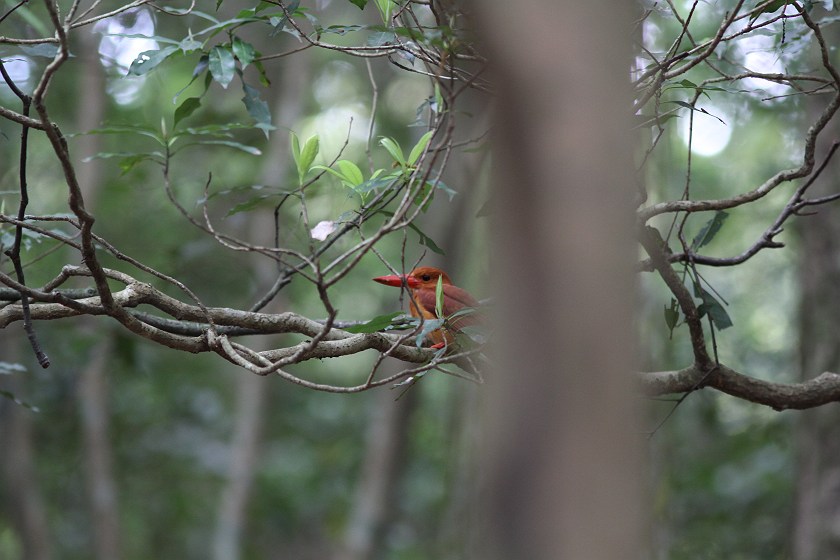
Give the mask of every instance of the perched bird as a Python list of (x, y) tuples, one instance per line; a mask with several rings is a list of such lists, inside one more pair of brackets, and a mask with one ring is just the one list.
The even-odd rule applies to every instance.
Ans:
[[(478, 308), (479, 302), (466, 291), (452, 284), (448, 275), (441, 270), (433, 267), (419, 267), (404, 275), (389, 275), (372, 279), (379, 283), (396, 287), (407, 286), (410, 298), (410, 314), (414, 317), (421, 317), (425, 320), (447, 319), (445, 325), (429, 333), (429, 337), (433, 343), (433, 348), (441, 348), (454, 342), (454, 336), (461, 328), (481, 322), (476, 313), (468, 313), (451, 318), (454, 313), (466, 308)], [(442, 317), (438, 317), (436, 311), (436, 290), (439, 279), (442, 279)]]

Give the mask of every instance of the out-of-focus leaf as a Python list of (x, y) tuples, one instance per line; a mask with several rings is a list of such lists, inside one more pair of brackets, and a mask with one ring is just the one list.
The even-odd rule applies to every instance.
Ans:
[(233, 141), (221, 140), (203, 140), (196, 142), (196, 144), (217, 145), (222, 145), (234, 148), (253, 155), (260, 155), (263, 153), (258, 148)]
[(209, 67), (209, 56), (205, 54), (200, 57), (199, 61), (193, 70), (192, 77), (194, 79), (206, 71)]
[(440, 318), (444, 318), (443, 307), (444, 300), (443, 283), (443, 276), (439, 276), (436, 287), (435, 296), (435, 306), (436, 316)]
[(380, 144), (389, 152), (396, 163), (405, 168), (407, 161), (401, 148), (397, 142), (391, 138), (387, 137), (383, 137), (380, 141)]
[(391, 326), (392, 320), (397, 317), (403, 315), (402, 311), (395, 312), (375, 317), (367, 322), (363, 324), (351, 326), (344, 329), (345, 331), (356, 334), (363, 333), (371, 333), (384, 330)]
[(788, 4), (792, 0), (777, 0), (768, 4), (762, 9), (756, 13), (752, 15), (750, 22), (754, 22), (761, 14), (766, 13), (772, 13), (780, 9), (784, 6)]
[(313, 168), (325, 171), (339, 178), (344, 185), (356, 191), (358, 186), (364, 184), (364, 178), (360, 169), (356, 164), (348, 160), (339, 160), (336, 164), (338, 170), (322, 165), (314, 166)]
[(364, 179), (363, 175), (359, 167), (354, 162), (347, 160), (340, 160), (336, 163), (345, 179), (355, 187), (363, 183)]
[(448, 197), (450, 201), (457, 195), (456, 191), (448, 186), (441, 180), (437, 180), (433, 181), (430, 181), (425, 184), (430, 187), (435, 187), (445, 192)]
[(428, 131), (420, 138), (416, 144), (412, 149), (409, 155), (407, 162), (410, 165), (414, 165), (419, 159), (425, 149), (428, 145), (435, 131)]
[(188, 54), (195, 51), (202, 49), (203, 45), (200, 41), (196, 40), (192, 35), (189, 35), (178, 43), (178, 46), (184, 54)]
[(383, 31), (381, 32), (377, 32), (371, 33), (367, 40), (366, 45), (369, 46), (381, 46), (396, 43), (396, 34), (392, 32), (388, 31)]
[(485, 344), (488, 338), (487, 333), (484, 328), (477, 325), (471, 325), (459, 328), (459, 334), (465, 335), (472, 343), (479, 344)]
[(214, 46), (209, 53), (209, 68), (214, 80), (226, 89), (234, 77), (235, 71), (235, 60), (233, 54), (228, 48), (220, 46)]
[(248, 113), (257, 123), (257, 127), (262, 129), (266, 137), (268, 137), (268, 131), (275, 128), (272, 124), (272, 117), (267, 102), (261, 98), (259, 90), (243, 82), (244, 97), (242, 99)]
[(388, 23), (391, 17), (394, 5), (394, 0), (375, 0), (376, 5), (382, 17), (384, 23)]
[(182, 120), (193, 114), (201, 106), (200, 97), (191, 97), (183, 101), (175, 110), (174, 117), (173, 127), (178, 125), (177, 124)]
[(0, 362), (0, 375), (7, 375), (15, 373), (21, 373), (26, 372), (26, 367), (20, 363)]
[(19, 405), (29, 409), (35, 412), (39, 412), (38, 407), (17, 398), (14, 394), (9, 391), (5, 390), (0, 390), (0, 395), (10, 400)]
[(319, 135), (315, 135), (309, 138), (308, 138), (300, 152), (300, 156), (298, 164), (299, 181), (302, 184), (305, 177), (309, 172), (316, 157), (319, 151), (320, 145)]
[(695, 282), (694, 287), (695, 296), (700, 297), (703, 303), (698, 306), (698, 311), (701, 317), (705, 315), (709, 316), (714, 326), (720, 331), (732, 326), (732, 322), (722, 303), (716, 299), (713, 295)]
[(234, 206), (226, 213), (225, 217), (229, 217), (236, 214), (249, 211), (261, 205), (266, 200), (276, 195), (270, 194), (266, 194), (264, 195), (260, 195), (238, 204)]
[(242, 40), (238, 36), (233, 39), (232, 45), (233, 53), (240, 62), (243, 69), (247, 67), (256, 57), (256, 51), (252, 44)]
[(300, 159), (301, 149), (299, 139), (294, 131), (290, 131), (290, 143), (293, 159), (298, 167), (300, 169)]
[(144, 75), (155, 68), (171, 55), (180, 49), (176, 46), (168, 46), (158, 50), (146, 51), (139, 54), (135, 60), (130, 65), (128, 74), (136, 76)]
[(417, 348), (423, 346), (425, 340), (431, 332), (440, 328), (444, 324), (444, 319), (426, 319), (420, 332), (417, 336), (416, 341)]
[(664, 318), (669, 331), (669, 338), (673, 336), (673, 332), (677, 325), (680, 317), (678, 303), (675, 298), (671, 298), (670, 306), (664, 306)]
[(724, 222), (728, 216), (728, 213), (724, 211), (717, 211), (711, 219), (705, 224), (694, 238), (691, 244), (691, 250), (695, 251), (711, 242), (715, 236), (720, 230)]
[(350, 25), (332, 25), (322, 29), (321, 32), (323, 34), (331, 34), (344, 35), (349, 32), (369, 29), (371, 27), (364, 25), (359, 25), (354, 24)]
[(138, 164), (144, 161), (159, 161), (163, 159), (163, 155), (156, 153), (141, 153), (131, 155), (120, 160), (118, 164), (121, 171), (121, 175), (124, 175), (133, 169)]
[(44, 43), (43, 44), (31, 45), (21, 45), (20, 50), (26, 54), (33, 56), (47, 58), (51, 59), (55, 57), (60, 47), (56, 44)]

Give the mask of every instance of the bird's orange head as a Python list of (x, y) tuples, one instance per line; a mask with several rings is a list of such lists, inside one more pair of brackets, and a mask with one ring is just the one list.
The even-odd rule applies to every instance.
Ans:
[(450, 285), (451, 281), (446, 273), (435, 267), (423, 267), (419, 267), (404, 275), (392, 275), (377, 277), (372, 280), (379, 283), (391, 286), (398, 287), (405, 285), (412, 289), (426, 289), (435, 290), (440, 277), (444, 285)]

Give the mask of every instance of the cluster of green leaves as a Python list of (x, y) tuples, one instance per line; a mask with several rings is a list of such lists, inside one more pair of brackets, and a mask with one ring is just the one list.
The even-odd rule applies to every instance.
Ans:
[[(242, 100), (255, 125), (266, 133), (273, 129), (270, 112), (258, 89), (246, 82), (244, 72), (250, 64), (257, 69), (259, 81), (268, 86), (268, 79), (260, 59), (262, 55), (253, 45), (237, 34), (244, 26), (256, 24), (271, 26), (271, 36), (283, 32), (299, 37), (298, 26), (290, 26), (290, 18), (304, 18), (313, 27), (315, 39), (327, 34), (343, 35), (353, 31), (371, 32), (366, 46), (384, 46), (396, 43), (398, 37), (439, 49), (448, 49), (457, 43), (453, 29), (444, 26), (415, 28), (393, 26), (390, 22), (395, 5), (392, 0), (373, 0), (385, 23), (381, 25), (334, 25), (323, 27), (312, 13), (296, 0), (279, 7), (276, 3), (261, 2), (254, 7), (239, 11), (233, 18), (221, 20), (208, 13), (196, 10), (169, 9), (172, 14), (189, 14), (205, 21), (207, 25), (189, 33), (184, 39), (173, 39), (161, 36), (141, 37), (154, 40), (166, 46), (159, 49), (142, 52), (130, 65), (129, 75), (140, 76), (150, 73), (172, 57), (199, 55), (190, 80), (172, 99), (175, 104), (174, 125), (190, 116), (201, 107), (201, 100), (213, 81), (226, 89), (237, 75), (241, 81), (244, 95)], [(204, 91), (199, 95), (186, 98), (178, 104), (178, 99), (185, 90), (203, 75)], [(360, 8), (364, 8), (368, 0), (350, 0)], [(226, 40), (216, 41), (219, 34), (227, 35)], [(54, 46), (46, 46), (52, 52), (43, 56), (54, 55)], [(401, 51), (400, 55), (412, 58), (409, 53)], [(217, 10), (224, 2), (218, 1)], [(124, 35), (128, 37), (140, 37), (137, 35)]]
[[(318, 135), (308, 138), (302, 148), (299, 139), (294, 132), (290, 133), (292, 154), (296, 165), (299, 184), (303, 185), (306, 178), (312, 171), (321, 171), (329, 174), (338, 179), (340, 184), (359, 197), (361, 206), (365, 207), (372, 195), (408, 185), (417, 172), (420, 159), (427, 150), (435, 131), (427, 131), (413, 146), (407, 158), (397, 141), (388, 137), (381, 138), (379, 144), (391, 157), (395, 169), (381, 168), (374, 169), (367, 178), (359, 166), (351, 160), (340, 159), (331, 166), (313, 165), (320, 148)], [(423, 211), (427, 210), (434, 196), (434, 189), (443, 190), (451, 199), (457, 193), (437, 178), (425, 181), (413, 200)], [(408, 226), (419, 235), (421, 243), (437, 254), (443, 254), (442, 249), (413, 223)], [(377, 208), (374, 212), (390, 218), (394, 214), (384, 208)], [(339, 217), (336, 221), (340, 222), (354, 215), (357, 211), (352, 211)]]
[[(685, 265), (684, 274), (689, 276), (695, 297), (699, 298), (700, 302), (697, 308), (701, 318), (707, 316), (715, 328), (723, 330), (733, 325), (732, 321), (724, 306), (727, 302), (710, 286), (704, 287), (705, 282), (696, 270)], [(707, 221), (694, 237), (689, 247), (690, 252), (694, 253), (711, 242), (721, 229), (728, 215), (726, 211), (717, 211), (712, 218)], [(671, 337), (675, 328), (681, 324), (681, 316), (677, 299), (672, 297), (663, 312), (665, 322)]]
[(233, 131), (251, 128), (251, 126), (237, 123), (191, 127), (172, 131), (168, 130), (165, 120), (161, 120), (160, 130), (140, 125), (114, 125), (87, 131), (91, 134), (112, 134), (138, 136), (153, 140), (154, 148), (149, 150), (120, 152), (101, 152), (87, 159), (109, 159), (116, 158), (122, 174), (129, 172), (138, 164), (145, 161), (151, 161), (164, 166), (169, 160), (183, 150), (192, 146), (221, 146), (235, 149), (253, 155), (260, 155), (262, 151), (254, 146), (235, 141)]

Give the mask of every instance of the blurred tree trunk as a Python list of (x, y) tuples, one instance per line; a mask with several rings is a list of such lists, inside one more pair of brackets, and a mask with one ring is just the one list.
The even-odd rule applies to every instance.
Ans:
[[(118, 494), (113, 470), (113, 453), (108, 434), (110, 418), (108, 373), (112, 356), (112, 332), (103, 328), (103, 323), (87, 316), (82, 322), (84, 328), (96, 333), (96, 341), (90, 351), (87, 363), (81, 368), (77, 396), (80, 410), (87, 498), (91, 523), (94, 557), (99, 560), (112, 560), (120, 557), (120, 536)], [(101, 126), (108, 101), (106, 94), (106, 80), (103, 67), (98, 55), (98, 36), (91, 28), (78, 32), (80, 64), (80, 72), (76, 126), (79, 131), (87, 131)], [(87, 208), (95, 213), (103, 185), (102, 160), (94, 159), (77, 167), (77, 174)], [(90, 157), (102, 151), (102, 135), (91, 134), (78, 137), (73, 147), (78, 159)]]
[(244, 529), (246, 508), (254, 476), (254, 472), (259, 456), (259, 444), (262, 431), (261, 427), (264, 416), (266, 388), (265, 383), (272, 380), (236, 371), (236, 407), (227, 481), (221, 495), (214, 536), (213, 549), (213, 557), (218, 560), (234, 560), (241, 557), (241, 537)]
[[(236, 391), (235, 422), (230, 452), (230, 466), (226, 483), (221, 494), (217, 515), (212, 552), (215, 560), (235, 560), (241, 557), (241, 541), (245, 526), (247, 505), (259, 457), (259, 446), (268, 392), (266, 385), (273, 379), (253, 376), (235, 367), (232, 371)], [(272, 81), (283, 84), (272, 112), (275, 122), (290, 125), (301, 114), (304, 88), (309, 81), (309, 57), (305, 52), (290, 58), (283, 64), (270, 67), (273, 72)], [(266, 165), (262, 172), (262, 183), (276, 184), (288, 175), (290, 157), (288, 136), (275, 131), (267, 151), (275, 156), (265, 159)], [(270, 212), (254, 213), (251, 219), (241, 225), (248, 230), (243, 236), (268, 246), (273, 244), (274, 221)], [(276, 263), (265, 258), (255, 261), (254, 272), (258, 285), (267, 288), (273, 284), (277, 276)], [(278, 296), (263, 311), (271, 313), (288, 311), (285, 298)], [(270, 349), (273, 343), (267, 336), (248, 344), (256, 350)], [(283, 79), (285, 75), (295, 76), (295, 79)]]
[(86, 486), (93, 536), (94, 559), (109, 560), (119, 558), (119, 510), (117, 498), (117, 487), (113, 471), (113, 454), (108, 434), (110, 421), (108, 372), (110, 363), (113, 358), (112, 345), (112, 334), (107, 330), (100, 329), (99, 339), (91, 348), (87, 362), (81, 371), (77, 393), (81, 416)]
[[(796, 444), (798, 449), (798, 464), (793, 546), (795, 560), (818, 560), (840, 557), (840, 502), (837, 498), (840, 493), (840, 406), (832, 404), (802, 412), (798, 417)], [(819, 207), (817, 214), (801, 219), (802, 245), (800, 252), (800, 331), (799, 335), (800, 373), (804, 380), (825, 371), (840, 371), (840, 346), (836, 340), (840, 328), (840, 206), (834, 203)], [(813, 197), (835, 192), (840, 172), (840, 165), (835, 159), (808, 193)], [(825, 153), (827, 141), (817, 153)], [(840, 39), (836, 33), (832, 33), (834, 41)]]
[[(0, 455), (4, 486), (3, 492), (4, 500), (3, 507), (21, 541), (23, 558), (27, 560), (47, 560), (52, 557), (51, 548), (51, 538), (47, 516), (37, 475), (36, 460), (34, 448), (34, 428), (33, 415), (37, 413), (4, 397), (0, 397), (0, 441), (3, 451)], [(3, 361), (14, 363), (21, 361), (20, 348), (29, 349), (21, 328), (12, 327), (0, 337), (0, 355)], [(31, 381), (31, 372), (3, 376), (1, 388), (10, 392), (20, 399), (27, 400), (24, 390), (24, 380)]]
[(564, 2), (528, 0), (516, 4), (514, 17), (509, 1), (472, 2), (480, 35), (495, 66), (499, 113), (497, 140), (500, 168), (496, 176), (495, 251), (499, 258), (491, 278), (498, 283), (497, 347), (501, 355), (498, 369), (488, 381), (490, 395), (484, 427), (490, 440), (486, 455), (488, 503), (482, 559), (628, 559), (641, 557), (641, 537), (647, 509), (641, 493), (640, 447), (644, 445), (638, 424), (632, 373), (636, 367), (633, 330), (634, 275), (632, 261), (637, 252), (632, 233), (632, 196), (635, 190), (629, 140), (631, 95), (628, 80), (633, 19), (632, 2)]
[[(416, 406), (418, 394), (416, 390), (409, 391), (399, 400), (395, 400), (395, 393), (384, 390), (374, 391), (371, 399), (365, 449), (361, 470), (347, 524), (345, 528), (340, 551), (335, 555), (336, 560), (367, 560), (379, 557), (382, 549), (382, 541), (386, 531), (386, 522), (394, 517), (395, 504), (393, 500), (394, 490), (399, 480), (400, 466), (405, 464), (405, 446), (410, 415)], [(400, 367), (396, 362), (386, 362), (380, 375), (388, 375), (388, 368)]]

